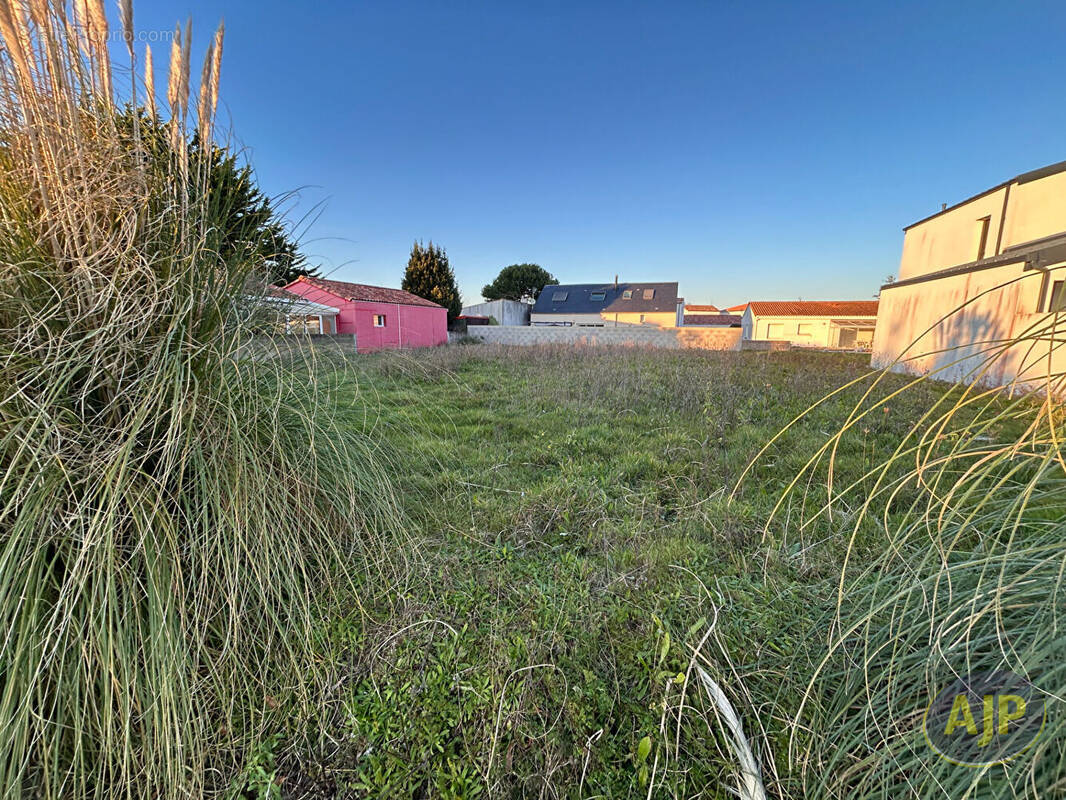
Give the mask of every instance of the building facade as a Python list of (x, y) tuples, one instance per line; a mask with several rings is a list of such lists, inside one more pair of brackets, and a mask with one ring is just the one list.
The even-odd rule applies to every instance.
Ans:
[(319, 305), (336, 308), (335, 333), (356, 335), (356, 350), (363, 352), (392, 348), (406, 348), (436, 346), (447, 342), (447, 309), (432, 302), (401, 290), (303, 276), (284, 287), (286, 291)]
[(497, 325), (510, 326), (524, 326), (530, 324), (530, 316), (532, 305), (524, 302), (502, 299), (462, 307), (461, 315), (467, 317), (487, 317), (495, 320)]
[(748, 340), (787, 341), (797, 346), (839, 349), (868, 349), (872, 347), (878, 312), (878, 301), (753, 301), (747, 304), (742, 316), (743, 339)]
[(944, 379), (998, 385), (1039, 383), (1066, 370), (1057, 312), (1065, 310), (1063, 289), (1066, 279), (1066, 162), (1025, 173), (905, 227), (898, 280), (882, 287), (872, 364), (914, 374), (931, 374)]
[(678, 283), (615, 283), (606, 284), (578, 284), (545, 286), (532, 309), (531, 326), (606, 327), (645, 325), (661, 328), (671, 328), (680, 326), (683, 316), (683, 299), (678, 298)]

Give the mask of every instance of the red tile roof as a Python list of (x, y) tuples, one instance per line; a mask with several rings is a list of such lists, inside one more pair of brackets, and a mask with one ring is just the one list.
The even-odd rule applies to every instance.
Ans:
[(733, 306), (724, 310), (730, 313), (743, 313), (747, 308), (749, 304), (747, 302), (742, 304)]
[(716, 313), (720, 311), (716, 306), (707, 304), (703, 305), (697, 304), (688, 304), (683, 307), (686, 312), (703, 313)]
[(770, 316), (815, 316), (876, 317), (878, 309), (878, 300), (862, 300), (860, 301), (752, 301), (750, 304), (753, 315)]
[(348, 301), (365, 301), (442, 308), (438, 304), (400, 289), (387, 288), (304, 276), (300, 276), (297, 280), (290, 284), (286, 288), (290, 287), (298, 282), (303, 282)]

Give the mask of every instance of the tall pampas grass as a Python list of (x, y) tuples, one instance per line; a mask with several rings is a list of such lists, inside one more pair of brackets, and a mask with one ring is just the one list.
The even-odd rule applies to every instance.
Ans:
[[(1062, 796), (1066, 789), (1066, 632), (1061, 622), (1066, 610), (1066, 465), (1061, 348), (1065, 342), (1060, 313), (1041, 316), (1020, 332), (933, 351), (921, 338), (904, 355), (936, 364), (930, 372), (888, 392), (879, 390), (887, 375), (875, 374), (862, 402), (794, 480), (777, 513), (789, 512), (793, 538), (833, 514), (849, 523), (847, 566), (840, 576), (836, 613), (825, 622), (826, 639), (814, 672), (782, 688), (800, 699), (789, 753), (808, 798), (998, 798)], [(1050, 706), (1046, 727), (1028, 751), (1007, 763), (974, 768), (960, 767), (935, 754), (922, 733), (922, 717), (934, 697), (959, 676), (1005, 670), (1027, 678)], [(847, 486), (833, 486), (834, 460), (848, 438), (886, 413), (901, 393), (917, 391), (940, 374), (959, 379), (862, 478)], [(816, 474), (827, 476), (829, 500), (804, 520), (791, 512), (805, 507)], [(946, 312), (941, 324), (968, 313), (965, 306)], [(1039, 273), (1026, 274), (1024, 280), (1041, 280)]]
[[(316, 622), (363, 573), (385, 584), (391, 574), (382, 537), (397, 525), (388, 479), (358, 419), (349, 419), (304, 362), (249, 342), (260, 315), (252, 293), (260, 268), (218, 241), (227, 198), (215, 196), (198, 159), (187, 154), (189, 25), (175, 37), (168, 88), (170, 134), (153, 124), (135, 135), (114, 104), (102, 1), (77, 0), (72, 10), (57, 0), (35, 0), (31, 25), (19, 0), (0, 0), (0, 128), (0, 522), (0, 794), (8, 798), (199, 797), (226, 790), (245, 753), (269, 732), (305, 730), (302, 721), (319, 712), (334, 675), (317, 645)], [(221, 31), (209, 59), (208, 96), (196, 111), (211, 116), (217, 90)], [(132, 7), (121, 3), (123, 31), (132, 34)]]
[(145, 50), (144, 75), (144, 95), (143, 104), (149, 118), (154, 120), (157, 113), (155, 92), (154, 71), (153, 55), (150, 45), (146, 45)]

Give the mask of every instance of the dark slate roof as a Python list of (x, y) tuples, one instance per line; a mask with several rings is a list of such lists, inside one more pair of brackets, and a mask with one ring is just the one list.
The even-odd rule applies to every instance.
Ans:
[[(620, 283), (552, 285), (543, 287), (531, 313), (587, 314), (637, 312), (676, 312), (678, 298), (678, 283), (643, 283), (621, 282)], [(648, 300), (644, 298), (645, 290), (654, 290), (654, 296)], [(605, 295), (602, 299), (593, 299), (592, 294), (601, 292)], [(556, 300), (555, 297), (564, 293), (566, 298)], [(628, 299), (625, 295), (627, 291), (632, 294)]]

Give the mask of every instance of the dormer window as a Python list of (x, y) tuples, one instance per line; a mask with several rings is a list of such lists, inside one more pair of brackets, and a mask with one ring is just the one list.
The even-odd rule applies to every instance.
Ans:
[(605, 291), (595, 291), (590, 293), (590, 300), (595, 301), (605, 301)]
[(565, 302), (568, 296), (568, 291), (555, 291), (552, 296), (552, 302)]
[(655, 289), (643, 289), (643, 300), (649, 300), (654, 299), (655, 293)]
[(623, 299), (632, 299), (633, 292), (629, 289), (627, 289), (623, 291)]

